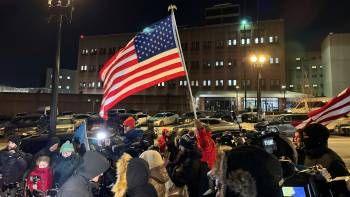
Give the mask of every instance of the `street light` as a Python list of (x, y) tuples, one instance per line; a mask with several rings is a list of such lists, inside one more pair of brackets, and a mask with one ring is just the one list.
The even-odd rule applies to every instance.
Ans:
[(283, 108), (286, 109), (286, 85), (282, 85), (281, 88), (283, 92)]
[(254, 54), (250, 56), (249, 59), (253, 66), (256, 67), (257, 71), (257, 106), (257, 112), (258, 120), (260, 120), (261, 116), (261, 89), (260, 85), (261, 75), (261, 69), (263, 65), (266, 61), (266, 56), (262, 54), (258, 55), (258, 56)]
[(72, 3), (73, 0), (68, 0), (64, 1), (60, 0), (48, 0), (48, 7), (50, 18), (49, 16), (49, 21), (52, 21), (57, 22), (58, 27), (57, 38), (57, 44), (55, 66), (53, 67), (52, 88), (52, 95), (50, 111), (50, 135), (54, 135), (56, 128), (57, 115), (58, 91), (59, 75), (61, 54), (60, 52), (61, 44), (62, 28), (63, 20), (66, 19), (69, 23), (71, 20), (73, 8)]

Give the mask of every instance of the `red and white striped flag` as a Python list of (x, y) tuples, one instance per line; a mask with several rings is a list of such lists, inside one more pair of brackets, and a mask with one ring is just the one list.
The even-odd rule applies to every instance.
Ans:
[(319, 109), (312, 111), (308, 113), (308, 119), (304, 121), (300, 124), (296, 126), (297, 129), (301, 129), (305, 127), (306, 125), (314, 122), (315, 123), (320, 123), (324, 125), (326, 125), (335, 120), (349, 113), (350, 111), (350, 87), (349, 87), (343, 91), (335, 97), (329, 101), (322, 107)]
[(176, 39), (175, 24), (171, 16), (169, 16), (144, 29), (144, 31), (137, 34), (125, 47), (121, 49), (106, 62), (99, 73), (100, 78), (104, 83), (104, 95), (101, 103), (100, 116), (106, 119), (107, 117), (107, 111), (113, 107), (122, 100), (127, 97), (157, 84), (179, 77), (186, 75), (181, 59), (180, 51), (177, 45)]

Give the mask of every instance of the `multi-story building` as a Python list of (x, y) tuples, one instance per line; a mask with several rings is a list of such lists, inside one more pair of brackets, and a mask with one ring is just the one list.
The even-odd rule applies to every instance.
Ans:
[[(176, 79), (145, 90), (138, 95), (188, 95), (186, 86), (190, 85), (197, 100), (200, 110), (228, 110), (233, 109), (238, 105), (242, 110), (244, 103), (242, 98), (246, 95), (247, 101), (247, 107), (255, 108), (256, 104), (257, 74), (257, 69), (248, 60), (248, 56), (252, 54), (266, 54), (267, 60), (261, 69), (262, 109), (269, 111), (279, 109), (283, 93), (280, 86), (285, 83), (285, 54), (284, 31), (284, 21), (280, 19), (274, 20), (259, 21), (259, 23), (227, 23), (188, 27), (180, 27), (179, 32), (183, 51), (190, 79), (190, 84), (187, 84), (185, 77)], [(82, 36), (80, 40), (78, 63), (78, 74), (79, 88), (82, 93), (89, 93), (102, 94), (102, 84), (98, 78), (98, 70), (107, 59), (119, 48), (128, 42), (135, 33), (128, 33), (126, 34), (121, 34), (94, 36)]]
[(307, 95), (318, 97), (324, 96), (324, 81), (323, 72), (324, 68), (321, 57), (321, 52), (317, 51), (312, 51), (308, 52), (290, 55), (287, 67), (287, 89), (293, 91), (303, 93)]
[(350, 60), (350, 33), (335, 33), (337, 34), (330, 33), (323, 41), (321, 50), (322, 52), (322, 63), (324, 66), (324, 85), (325, 95), (328, 97), (334, 97), (350, 85), (350, 77), (349, 79), (350, 68), (349, 64)]
[[(58, 88), (58, 92), (61, 93), (73, 94), (78, 93), (77, 83), (76, 72), (75, 70), (64, 69), (60, 69), (59, 80)], [(52, 87), (52, 68), (48, 68), (46, 74), (46, 80), (45, 87), (50, 90)]]

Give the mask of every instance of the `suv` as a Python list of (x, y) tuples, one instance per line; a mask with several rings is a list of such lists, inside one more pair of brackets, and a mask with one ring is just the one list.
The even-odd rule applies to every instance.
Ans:
[[(283, 114), (278, 116), (271, 121), (270, 122), (260, 123), (256, 124), (257, 131), (258, 130), (264, 130), (272, 132), (279, 132), (286, 135), (287, 136), (293, 136), (294, 133), (296, 129), (294, 128), (300, 123), (308, 118), (307, 114)], [(265, 127), (266, 125), (266, 128), (262, 128), (260, 127)]]
[(163, 126), (172, 124), (177, 123), (179, 119), (179, 115), (171, 112), (161, 112), (163, 113), (158, 113), (153, 116), (149, 119), (149, 121), (154, 123), (152, 124), (155, 126)]

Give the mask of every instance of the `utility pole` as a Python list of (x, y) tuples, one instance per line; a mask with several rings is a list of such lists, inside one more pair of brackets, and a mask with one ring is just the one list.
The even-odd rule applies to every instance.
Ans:
[(61, 52), (61, 46), (62, 28), (63, 22), (66, 18), (68, 22), (71, 22), (72, 12), (73, 11), (72, 0), (68, 0), (63, 3), (61, 0), (48, 0), (49, 18), (49, 22), (54, 21), (55, 23), (57, 22), (58, 31), (57, 32), (57, 46), (56, 51), (55, 66), (53, 67), (52, 86), (52, 93), (50, 111), (50, 135), (55, 135), (58, 107), (57, 108), (58, 98), (58, 88), (59, 80)]

